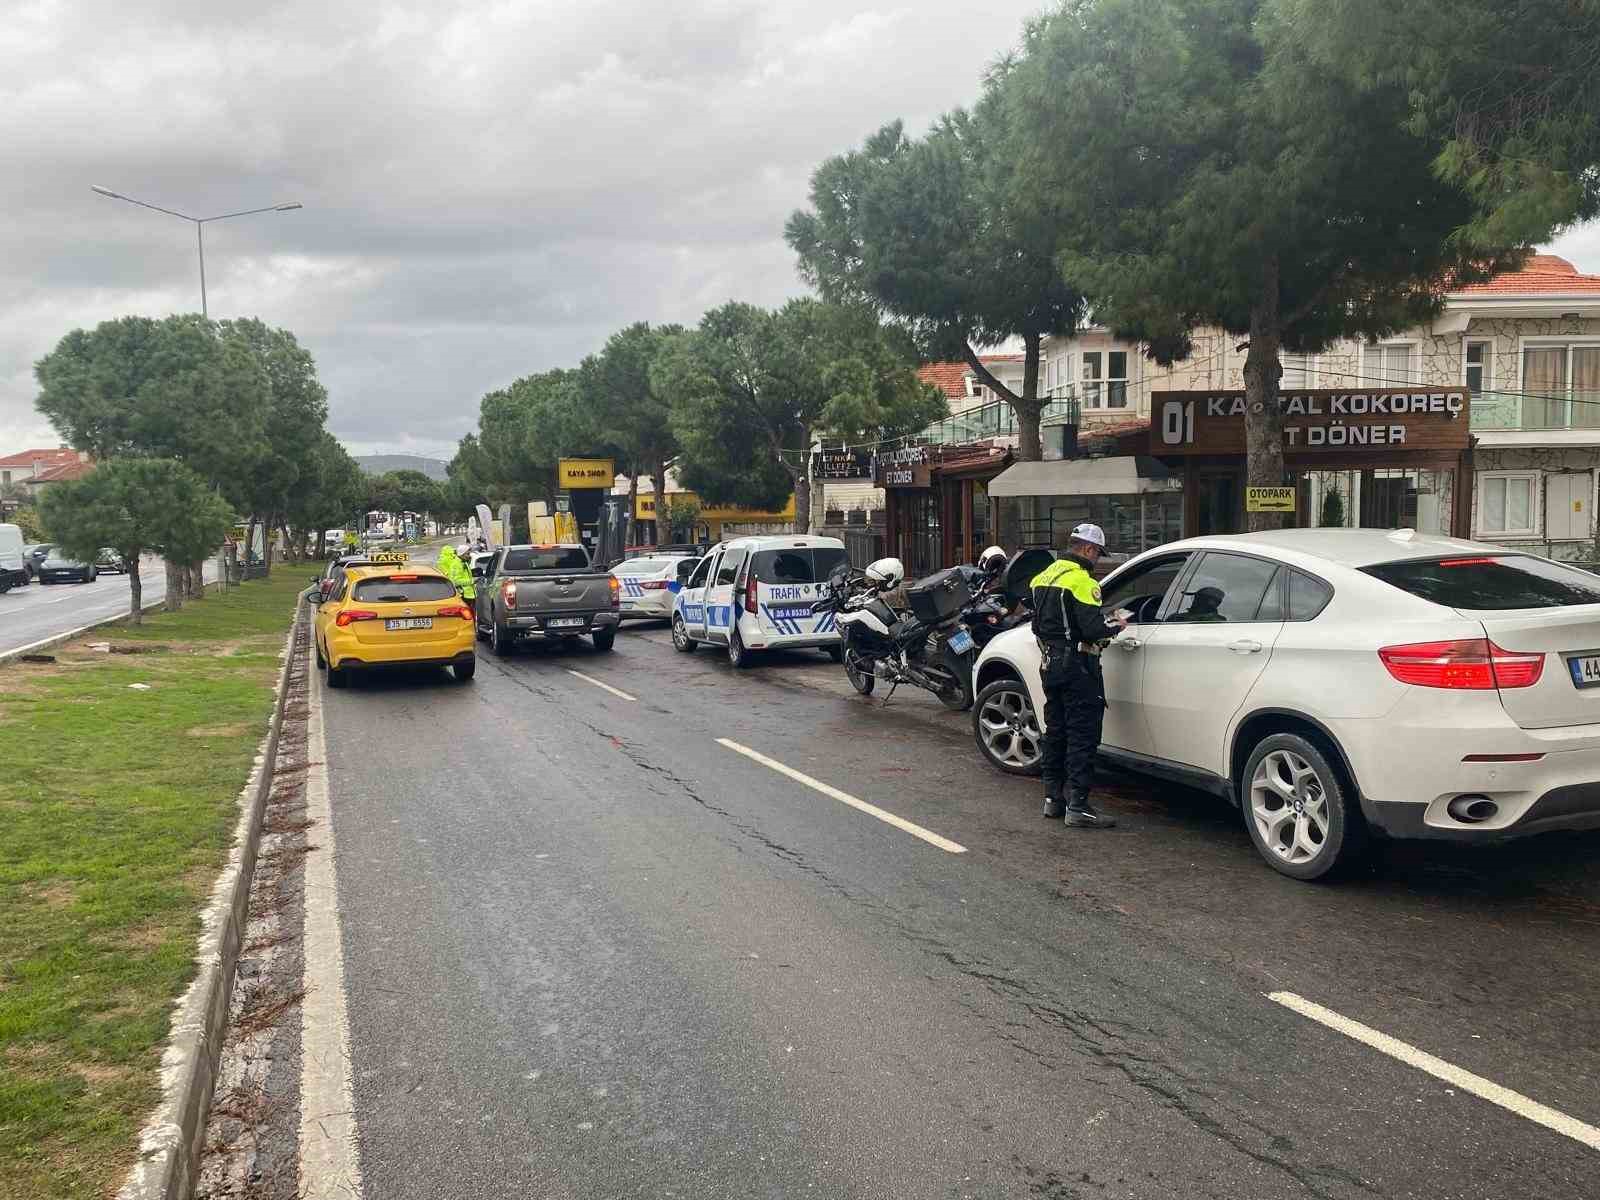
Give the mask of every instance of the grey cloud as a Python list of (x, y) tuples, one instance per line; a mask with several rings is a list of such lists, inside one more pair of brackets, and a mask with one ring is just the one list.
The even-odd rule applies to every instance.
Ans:
[(297, 199), (307, 208), (207, 227), (207, 266), (213, 315), (256, 315), (294, 330), (316, 355), (331, 396), (333, 428), (357, 449), (413, 449), (445, 454), (473, 422), (480, 394), (527, 372), (576, 362), (616, 327), (633, 320), (694, 322), (705, 308), (733, 297), (771, 304), (801, 290), (780, 231), (816, 163), (898, 116), (918, 129), (944, 109), (972, 100), (984, 67), (1012, 43), (1037, 1), (662, 0), (388, 4), (360, 0), (221, 5), (160, 0), (65, 0), (12, 12), (0, 34), (0, 144), (8, 148), (0, 188), (8, 216), (0, 241), (0, 448), (54, 439), (33, 409), (31, 366), (68, 329), (131, 312), (159, 314), (199, 307), (191, 227), (90, 194), (92, 182), (198, 215)]

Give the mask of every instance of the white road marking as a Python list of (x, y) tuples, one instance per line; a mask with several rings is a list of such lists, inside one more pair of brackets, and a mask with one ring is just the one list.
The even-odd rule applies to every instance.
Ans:
[(304, 872), (304, 977), (306, 993), (301, 1005), (302, 1064), (299, 1142), (299, 1194), (309, 1200), (358, 1200), (363, 1195), (350, 1067), (350, 1045), (338, 907), (335, 850), (327, 768), (328, 755), (322, 704), (322, 679), (307, 663), (307, 670), (312, 679), (309, 696), (306, 796), (307, 817), (315, 823), (311, 836), (317, 847), (306, 856)]
[(1583, 1122), (1482, 1077), (1467, 1071), (1397, 1039), (1290, 992), (1281, 991), (1266, 994), (1268, 999), (1393, 1058), (1520, 1116), (1595, 1149), (1600, 1151), (1600, 1129)]
[(885, 822), (950, 853), (958, 854), (967, 852), (967, 848), (938, 834), (833, 787), (767, 756), (726, 738), (717, 738), (717, 744), (744, 756), (817, 791), (822, 794)]
[(593, 685), (624, 700), (637, 702), (637, 698), (598, 679), (579, 671), (568, 669), (567, 673)]

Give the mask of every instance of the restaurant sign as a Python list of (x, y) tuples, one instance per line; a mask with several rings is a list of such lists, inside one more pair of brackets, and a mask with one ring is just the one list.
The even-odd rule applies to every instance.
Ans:
[(873, 458), (873, 478), (880, 487), (928, 487), (931, 482), (931, 466), (932, 456), (928, 445), (902, 447), (894, 450), (882, 451)]
[[(1284, 450), (1287, 455), (1377, 450), (1461, 451), (1469, 446), (1468, 393), (1464, 390), (1418, 390), (1348, 391), (1339, 388), (1282, 393), (1278, 399), (1284, 415)], [(1157, 391), (1152, 396), (1151, 453), (1158, 456), (1244, 454), (1245, 448), (1245, 392)]]
[(813, 452), (811, 462), (811, 478), (815, 480), (846, 480), (871, 478), (873, 471), (873, 453), (868, 449), (832, 448)]

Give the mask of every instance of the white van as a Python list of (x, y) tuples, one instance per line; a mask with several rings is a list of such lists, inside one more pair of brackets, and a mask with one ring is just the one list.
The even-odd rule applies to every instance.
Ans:
[(24, 540), (20, 527), (14, 524), (0, 524), (0, 595), (14, 586), (23, 586), (29, 582), (23, 555)]
[(822, 648), (838, 659), (841, 650), (833, 613), (813, 615), (810, 610), (831, 570), (848, 559), (843, 542), (837, 538), (808, 535), (740, 537), (714, 546), (679, 588), (673, 604), (672, 635), (676, 650), (691, 653), (701, 641), (726, 647), (730, 662), (736, 667), (748, 666), (752, 650)]

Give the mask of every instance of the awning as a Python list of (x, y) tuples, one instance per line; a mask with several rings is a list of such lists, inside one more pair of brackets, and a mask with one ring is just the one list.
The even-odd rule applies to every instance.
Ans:
[(987, 492), (990, 497), (1123, 495), (1172, 491), (1175, 482), (1166, 467), (1156, 459), (1146, 456), (1118, 456), (1114, 457), (1024, 462), (1016, 463), (989, 482)]

